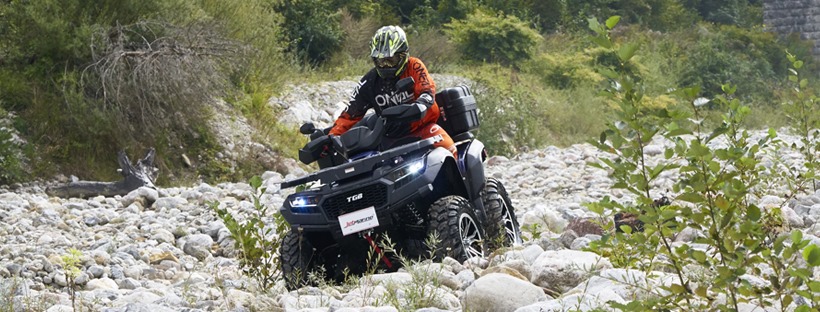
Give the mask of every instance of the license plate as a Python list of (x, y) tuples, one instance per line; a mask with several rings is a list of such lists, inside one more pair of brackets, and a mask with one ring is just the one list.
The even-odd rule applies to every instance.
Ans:
[(379, 226), (377, 215), (373, 206), (359, 210), (338, 216), (338, 219), (344, 236), (356, 233)]

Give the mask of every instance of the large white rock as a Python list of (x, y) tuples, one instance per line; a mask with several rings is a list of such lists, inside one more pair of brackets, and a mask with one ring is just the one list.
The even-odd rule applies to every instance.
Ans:
[(609, 302), (626, 303), (634, 299), (646, 299), (656, 295), (647, 292), (643, 289), (655, 289), (662, 291), (658, 286), (669, 283), (668, 275), (660, 272), (656, 272), (648, 278), (643, 272), (623, 269), (608, 269), (600, 272), (600, 275), (592, 276), (586, 281), (581, 283), (574, 288), (564, 293), (562, 297), (551, 300), (536, 303), (516, 310), (516, 312), (571, 311), (586, 311), (598, 308), (609, 308)]
[(101, 278), (99, 279), (94, 279), (89, 281), (86, 285), (85, 290), (93, 290), (97, 289), (106, 290), (116, 290), (120, 288), (115, 281), (111, 279), (107, 278)]
[(211, 247), (214, 242), (210, 235), (204, 234), (195, 234), (188, 237), (188, 238), (183, 247), (183, 251), (187, 254), (195, 257), (201, 261), (207, 258), (211, 255)]
[(476, 312), (487, 311), (497, 312), (514, 311), (518, 308), (543, 300), (547, 298), (542, 289), (532, 284), (522, 280), (505, 274), (495, 273), (491, 273), (478, 279), (470, 286), (466, 289), (463, 297), (462, 306), (465, 311), (474, 311)]
[(587, 277), (600, 270), (612, 268), (612, 266), (608, 259), (601, 257), (594, 253), (574, 250), (558, 250), (556, 251), (546, 251), (539, 256), (533, 264), (531, 281), (536, 285), (561, 292), (563, 292), (576, 286)]

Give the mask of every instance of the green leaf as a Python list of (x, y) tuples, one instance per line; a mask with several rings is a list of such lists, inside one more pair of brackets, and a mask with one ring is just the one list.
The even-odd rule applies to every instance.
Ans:
[[(598, 73), (607, 78), (612, 79), (618, 79), (619, 76), (618, 73), (608, 68), (602, 67), (601, 68), (597, 68)], [(611, 45), (612, 44), (607, 41), (607, 43)]]
[(802, 241), (803, 235), (803, 233), (802, 232), (798, 230), (794, 230), (791, 234), (791, 238), (793, 243), (797, 243), (801, 241)]
[(808, 82), (808, 80), (806, 79), (802, 79), (799, 84), (800, 88), (805, 88), (807, 86)]
[(677, 199), (692, 203), (700, 203), (704, 201), (705, 201), (705, 199), (701, 194), (695, 193), (683, 193), (677, 197)]
[(729, 202), (722, 196), (720, 196), (716, 198), (715, 205), (722, 210), (725, 210), (729, 208)]
[(761, 216), (761, 212), (760, 208), (755, 205), (751, 205), (747, 207), (747, 217), (752, 221), (757, 221), (759, 220)]
[(625, 62), (631, 59), (639, 48), (639, 44), (637, 43), (627, 43), (629, 44), (625, 44), (618, 50), (618, 55), (621, 60)]
[(613, 29), (619, 22), (621, 17), (616, 15), (617, 16), (612, 16), (606, 20), (606, 25), (608, 29)]
[(249, 183), (251, 186), (255, 191), (259, 189), (262, 184), (262, 180), (261, 177), (257, 176), (253, 176), (250, 180)]
[(802, 67), (804, 63), (802, 62), (804, 61), (798, 60), (794, 62), (793, 65), (795, 69), (798, 69), (802, 68)]
[(803, 251), (803, 256), (809, 265), (814, 266), (820, 266), (820, 248), (816, 245), (808, 245)]
[(802, 305), (798, 307), (793, 311), (796, 312), (811, 312), (811, 308), (807, 305)]
[(809, 281), (808, 284), (809, 288), (814, 292), (820, 293), (820, 282), (816, 281)]
[(591, 17), (587, 19), (589, 29), (590, 29), (600, 35), (604, 34), (606, 32), (605, 31), (597, 19), (598, 18)]
[(699, 286), (699, 287), (695, 289), (695, 294), (701, 297), (707, 297), (707, 288), (702, 286)]
[[(592, 37), (591, 40), (594, 44), (595, 43), (604, 48), (609, 49), (613, 46), (612, 45), (611, 41), (607, 38), (602, 36), (598, 36), (596, 37)], [(606, 75), (605, 75), (605, 76), (609, 77)]]
[(676, 294), (681, 294), (686, 293), (686, 289), (684, 286), (677, 284), (672, 284), (670, 288), (671, 291)]
[(703, 263), (705, 262), (707, 257), (705, 253), (705, 252), (698, 250), (692, 250), (691, 255), (698, 263)]

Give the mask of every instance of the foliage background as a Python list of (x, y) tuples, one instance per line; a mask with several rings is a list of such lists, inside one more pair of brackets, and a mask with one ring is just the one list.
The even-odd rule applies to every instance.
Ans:
[[(111, 160), (119, 149), (135, 155), (150, 147), (156, 147), (164, 174), (160, 184), (186, 183), (201, 178), (207, 181), (242, 180), (267, 168), (251, 160), (242, 161), (237, 168), (228, 168), (217, 156), (220, 148), (210, 130), (203, 125), (214, 105), (200, 95), (224, 99), (264, 133), (254, 134), (283, 155), (292, 155), (301, 143), (290, 138), (296, 130), (277, 124), (275, 111), (265, 100), (289, 83), (309, 80), (356, 79), (368, 69), (367, 42), (375, 28), (388, 24), (401, 24), (410, 36), (411, 54), (421, 57), (432, 71), (469, 77), (478, 83), (483, 128), (477, 133), (493, 154), (509, 154), (550, 144), (565, 145), (581, 142), (600, 133), (609, 113), (596, 94), (605, 80), (593, 69), (601, 65), (614, 65), (618, 58), (588, 41), (587, 19), (620, 15), (624, 19), (612, 33), (614, 42), (635, 42), (642, 47), (628, 68), (643, 77), (647, 104), (662, 107), (680, 104), (665, 94), (668, 87), (702, 86), (703, 96), (714, 96), (726, 82), (738, 86), (740, 98), (756, 109), (744, 122), (755, 128), (786, 125), (779, 106), (790, 93), (783, 83), (787, 73), (786, 49), (805, 61), (809, 73), (816, 68), (808, 45), (793, 38), (779, 38), (762, 28), (762, 0), (707, 1), (703, 0), (580, 0), (576, 1), (498, 0), (250, 0), (237, 2), (210, 0), (10, 0), (0, 1), (0, 110), (13, 113), (12, 127), (28, 142), (22, 146), (0, 143), (0, 184), (35, 178), (49, 178), (58, 173), (99, 180), (116, 179), (115, 162)], [(139, 90), (162, 75), (163, 87), (133, 96), (112, 97), (110, 92), (100, 92), (113, 85), (106, 77), (137, 77), (115, 80), (117, 90)], [(205, 165), (190, 169), (175, 159), (178, 154), (197, 156)], [(157, 60), (137, 57), (142, 55), (162, 55)], [(719, 114), (706, 112), (707, 118), (720, 118)], [(115, 60), (117, 55), (135, 56)]]

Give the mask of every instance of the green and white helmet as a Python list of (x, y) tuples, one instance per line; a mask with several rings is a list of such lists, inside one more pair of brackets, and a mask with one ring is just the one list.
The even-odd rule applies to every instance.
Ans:
[(408, 44), (406, 35), (402, 28), (398, 26), (385, 26), (376, 31), (370, 44), (371, 52), (371, 56), (379, 76), (386, 78), (393, 78), (401, 75), (407, 63), (407, 58)]

